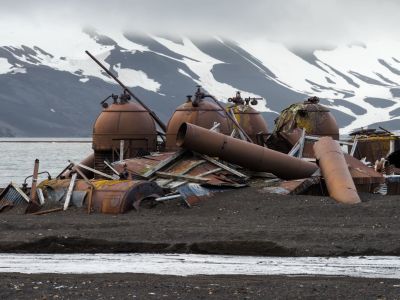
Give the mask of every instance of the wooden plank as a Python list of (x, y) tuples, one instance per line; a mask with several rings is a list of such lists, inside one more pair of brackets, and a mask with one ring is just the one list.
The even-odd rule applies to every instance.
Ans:
[(302, 135), (301, 135), (299, 144), (300, 146), (298, 154), (298, 158), (302, 158), (304, 149), (305, 139), (305, 130), (303, 127), (302, 131)]
[(186, 180), (188, 181), (200, 183), (204, 183), (209, 181), (209, 179), (203, 178), (196, 176), (192, 176), (169, 173), (163, 172), (158, 171), (160, 172), (156, 172), (156, 175), (162, 178), (169, 178)]
[(242, 173), (227, 166), (208, 156), (207, 155), (199, 154), (201, 157), (215, 165), (225, 170), (242, 178), (248, 178), (247, 176)]
[(32, 213), (32, 215), (41, 215), (50, 213), (64, 210), (60, 207), (51, 209), (48, 210), (40, 211)]
[(90, 186), (89, 191), (88, 199), (87, 212), (89, 214), (91, 213), (92, 205), (92, 201), (94, 186)]
[(351, 156), (354, 156), (356, 148), (357, 148), (358, 141), (358, 137), (356, 136), (354, 140), (354, 142), (351, 148), (350, 153)]
[(206, 172), (202, 173), (197, 176), (202, 177), (209, 175), (223, 170), (223, 169), (219, 167), (214, 169), (213, 169)]
[(75, 183), (77, 177), (77, 173), (73, 173), (71, 179), (67, 192), (66, 198), (64, 204), (63, 210), (67, 210), (68, 207), (71, 199), (72, 193)]
[[(307, 140), (318, 141), (320, 138), (321, 137), (306, 135), (305, 138)], [(353, 142), (349, 142), (343, 141), (338, 140), (337, 142), (341, 145), (347, 145), (352, 146), (353, 144)]]
[(46, 202), (45, 201), (42, 189), (41, 188), (37, 188), (37, 193), (39, 200), (39, 204), (42, 205)]
[(105, 165), (110, 168), (113, 172), (113, 173), (119, 177), (120, 175), (105, 159), (104, 161)]
[(79, 163), (73, 163), (72, 161), (68, 161), (71, 163), (76, 166), (80, 166), (78, 167), (85, 169), (102, 176), (109, 179), (114, 180), (119, 180), (120, 178), (120, 177), (115, 175), (111, 176), (107, 174), (102, 172), (89, 167), (81, 164)]
[(300, 148), (300, 141), (299, 139), (289, 152), (288, 155), (291, 156), (295, 156), (298, 151)]
[(90, 181), (84, 174), (80, 169), (79, 171), (79, 167), (74, 167), (73, 169), (82, 177), (85, 182), (91, 186), (93, 186), (92, 182), (90, 182)]
[(119, 161), (123, 161), (124, 157), (124, 140), (120, 140), (120, 144), (119, 155)]
[(169, 158), (162, 161), (151, 169), (149, 170), (145, 173), (142, 176), (146, 178), (149, 178), (154, 174), (183, 155), (188, 150), (184, 149), (182, 149), (178, 151), (170, 157)]

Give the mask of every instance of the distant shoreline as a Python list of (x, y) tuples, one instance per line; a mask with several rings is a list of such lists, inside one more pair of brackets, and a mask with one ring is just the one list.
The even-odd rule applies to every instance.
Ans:
[(33, 140), (29, 141), (23, 140), (0, 140), (0, 143), (90, 143), (93, 141), (89, 140), (85, 141), (79, 140), (59, 140), (61, 141), (55, 140)]
[(89, 143), (93, 142), (91, 137), (78, 138), (80, 137), (70, 138), (65, 138), (47, 137), (49, 138), (43, 137), (25, 137), (27, 138), (21, 137), (5, 137), (1, 138), (0, 136), (0, 143)]

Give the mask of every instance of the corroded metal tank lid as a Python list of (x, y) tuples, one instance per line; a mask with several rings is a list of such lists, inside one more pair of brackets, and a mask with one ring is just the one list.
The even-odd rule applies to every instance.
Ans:
[(146, 109), (139, 104), (134, 102), (128, 102), (124, 103), (114, 103), (107, 107), (108, 108), (103, 109), (103, 112), (147, 112)]
[(229, 109), (233, 109), (235, 114), (260, 114), (260, 112), (253, 108), (247, 105), (232, 105), (227, 107), (228, 111)]
[(208, 101), (201, 101), (195, 106), (194, 107), (193, 102), (189, 101), (186, 102), (178, 107), (177, 107), (176, 111), (222, 111), (222, 109), (220, 107), (213, 103)]
[(320, 99), (319, 98), (314, 96), (309, 98), (305, 101), (303, 103), (299, 103), (299, 111), (316, 112), (329, 112), (330, 110), (326, 107), (320, 104), (319, 103)]

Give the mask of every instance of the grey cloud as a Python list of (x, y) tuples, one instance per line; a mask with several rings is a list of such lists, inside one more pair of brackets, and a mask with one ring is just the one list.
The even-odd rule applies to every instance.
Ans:
[(107, 27), (138, 32), (199, 35), (218, 35), (228, 37), (232, 39), (246, 37), (262, 37), (283, 42), (292, 45), (331, 44), (341, 42), (366, 41), (382, 38), (397, 38), (400, 32), (398, 13), (400, 9), (400, 1), (392, 0), (346, 0), (289, 0), (285, 1), (263, 0), (201, 0), (130, 0), (96, 1), (92, 0), (82, 1), (72, 0), (68, 1), (42, 0), (35, 1), (18, 1), (2, 4), (0, 15), (35, 22), (39, 20), (51, 23), (60, 23), (67, 26), (73, 22), (85, 26), (89, 26), (100, 29)]

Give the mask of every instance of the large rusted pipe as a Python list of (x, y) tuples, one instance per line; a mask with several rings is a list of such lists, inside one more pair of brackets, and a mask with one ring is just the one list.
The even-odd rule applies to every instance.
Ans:
[(259, 171), (270, 172), (283, 179), (297, 179), (310, 177), (318, 168), (316, 164), (299, 159), (261, 146), (237, 139), (188, 123), (183, 123), (180, 128), (177, 135), (177, 146), (183, 147), (206, 155), (215, 156), (227, 161), (255, 171)]
[(319, 165), (327, 187), (330, 197), (339, 202), (349, 204), (353, 204), (361, 202), (354, 183), (350, 173), (342, 151), (338, 142), (333, 140), (331, 137), (322, 137), (315, 143), (313, 147), (316, 158)]

